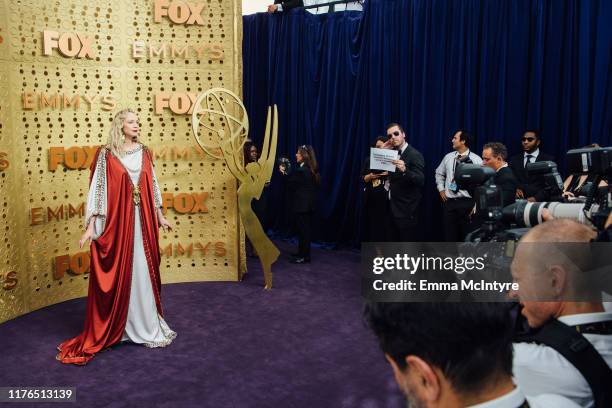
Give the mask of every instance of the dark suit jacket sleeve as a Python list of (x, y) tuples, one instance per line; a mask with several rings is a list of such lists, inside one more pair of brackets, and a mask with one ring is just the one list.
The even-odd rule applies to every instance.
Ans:
[(415, 185), (422, 187), (424, 184), (424, 160), (423, 156), (419, 152), (415, 150), (411, 150), (404, 160), (406, 164), (406, 171), (403, 173), (399, 173), (396, 171), (398, 181)]
[(517, 180), (509, 167), (507, 171), (503, 171), (496, 176), (495, 182), (501, 190), (502, 194), (503, 206), (505, 206), (515, 202), (516, 189), (517, 189), (519, 184)]
[(297, 7), (303, 7), (303, 0), (291, 0), (285, 1), (279, 0), (275, 0), (274, 4), (282, 4), (283, 9), (283, 13)]
[(521, 175), (525, 172), (524, 167), (524, 157), (521, 153), (520, 155), (516, 155), (511, 157), (508, 162), (508, 166), (512, 171), (516, 178), (518, 183), (518, 188), (524, 191), (525, 189), (525, 184), (521, 182)]

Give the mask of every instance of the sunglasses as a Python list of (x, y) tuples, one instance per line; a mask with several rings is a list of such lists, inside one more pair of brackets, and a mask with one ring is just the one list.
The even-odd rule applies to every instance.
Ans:
[(390, 134), (387, 134), (387, 137), (390, 138), (393, 136), (399, 136), (400, 134), (400, 132), (399, 131), (395, 131)]
[(535, 139), (535, 137), (522, 137), (522, 139), (520, 140), (524, 141), (533, 142)]

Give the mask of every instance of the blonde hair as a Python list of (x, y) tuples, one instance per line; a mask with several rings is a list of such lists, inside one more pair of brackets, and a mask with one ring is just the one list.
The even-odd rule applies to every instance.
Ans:
[(116, 114), (112, 122), (106, 147), (117, 157), (124, 157), (124, 150), (125, 136), (123, 130), (124, 122), (128, 113), (132, 113), (136, 115), (136, 112), (128, 108), (120, 111)]

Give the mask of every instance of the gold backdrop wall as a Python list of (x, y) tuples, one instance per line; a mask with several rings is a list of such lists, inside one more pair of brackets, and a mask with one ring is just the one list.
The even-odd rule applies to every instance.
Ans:
[(83, 231), (84, 206), (88, 190), (89, 165), (96, 147), (105, 143), (113, 116), (120, 109), (130, 107), (138, 112), (141, 123), (141, 141), (153, 150), (157, 174), (162, 191), (166, 215), (176, 231), (160, 235), (162, 282), (237, 280), (244, 263), (240, 256), (241, 243), (236, 198), (236, 182), (223, 163), (201, 154), (192, 135), (189, 110), (191, 101), (209, 88), (225, 87), (241, 95), (242, 61), (241, 51), (242, 31), (241, 6), (239, 0), (113, 0), (81, 1), (0, 0), (0, 322), (48, 305), (87, 295), (89, 254), (87, 249), (79, 249), (78, 241)]

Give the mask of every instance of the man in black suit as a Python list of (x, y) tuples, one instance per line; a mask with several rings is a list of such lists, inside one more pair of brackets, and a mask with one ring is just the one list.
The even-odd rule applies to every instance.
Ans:
[(270, 13), (289, 11), (290, 10), (297, 7), (303, 7), (303, 0), (289, 0), (285, 1), (279, 0), (275, 0), (273, 4), (269, 5), (267, 11)]
[(399, 159), (392, 161), (396, 168), (396, 172), (389, 172), (388, 178), (389, 182), (390, 206), (394, 240), (402, 242), (417, 242), (419, 237), (417, 225), (418, 221), (417, 217), (424, 184), (424, 159), (421, 153), (407, 143), (405, 139), (405, 134), (401, 126), (396, 123), (392, 123), (387, 126), (386, 134), (389, 139), (387, 144), (400, 152)]
[(509, 167), (507, 161), (507, 148), (502, 143), (494, 142), (484, 144), (482, 156), (483, 165), (488, 166), (497, 172), (493, 179), (494, 184), (500, 188), (501, 194), (502, 207), (511, 204), (515, 202), (516, 191), (518, 186), (518, 182), (512, 171)]
[(531, 201), (546, 201), (550, 198), (544, 189), (544, 184), (535, 180), (529, 178), (527, 172), (526, 167), (528, 163), (532, 163), (536, 161), (556, 161), (553, 156), (540, 151), (539, 147), (541, 143), (541, 139), (537, 132), (532, 130), (526, 130), (522, 137), (522, 145), (523, 153), (513, 156), (509, 161), (509, 166), (519, 182), (519, 187), (517, 191), (517, 198), (525, 198)]

